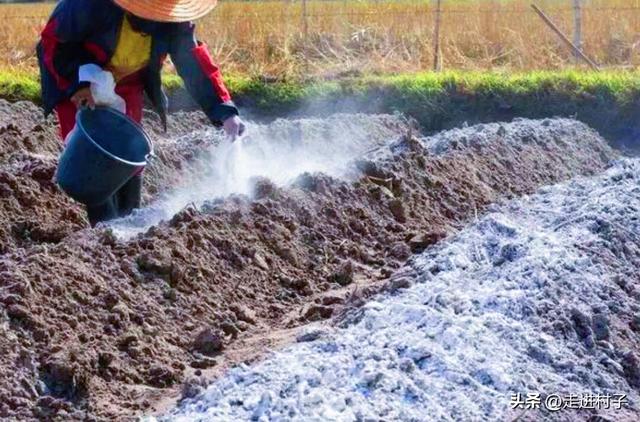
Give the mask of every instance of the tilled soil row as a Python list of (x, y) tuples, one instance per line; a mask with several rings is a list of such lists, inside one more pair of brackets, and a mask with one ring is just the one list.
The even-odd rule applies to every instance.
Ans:
[[(497, 200), (528, 193), (543, 185), (602, 170), (615, 154), (595, 132), (576, 121), (562, 119), (485, 125), (451, 131), (421, 140), (406, 136), (394, 144), (354, 163), (357, 179), (350, 183), (319, 174), (302, 174), (292, 186), (278, 188), (267, 180), (256, 180), (253, 198), (235, 196), (218, 203), (187, 209), (132, 241), (120, 241), (105, 229), (87, 229), (80, 209), (52, 186), (39, 181), (32, 172), (14, 173), (8, 170), (16, 153), (2, 163), (3, 228), (27, 214), (35, 223), (65, 232), (54, 237), (29, 235), (18, 241), (14, 233), (3, 234), (0, 262), (0, 302), (3, 308), (0, 341), (0, 418), (66, 420), (111, 419), (151, 412), (158, 397), (174, 392), (183, 382), (224, 360), (234, 344), (270, 330), (283, 329), (330, 317), (355, 296), (368, 294), (366, 284), (390, 276), (410, 256), (443, 238)], [(165, 174), (176, 174), (189, 156), (182, 151), (167, 168)], [(18, 199), (20, 191), (32, 189), (44, 202), (29, 203)], [(52, 174), (56, 159), (49, 156), (40, 163)], [(16, 139), (24, 136), (5, 133), (0, 136)]]
[[(0, 99), (0, 217), (5, 223), (0, 228), (0, 254), (4, 254), (16, 247), (25, 247), (40, 243), (57, 243), (73, 232), (88, 226), (83, 208), (61, 192), (52, 181), (62, 145), (59, 137), (55, 118), (43, 119), (42, 110), (30, 102), (9, 103)], [(145, 179), (145, 200), (149, 200), (162, 190), (180, 184), (184, 170), (212, 141), (205, 139), (197, 139), (187, 143), (175, 144), (174, 138), (207, 126), (204, 115), (192, 113), (187, 118), (180, 112), (172, 120), (167, 132), (161, 131), (159, 120), (149, 112), (145, 117), (148, 131), (153, 135), (157, 156)]]

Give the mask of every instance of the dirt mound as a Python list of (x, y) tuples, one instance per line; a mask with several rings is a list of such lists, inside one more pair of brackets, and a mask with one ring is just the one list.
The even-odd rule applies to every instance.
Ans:
[[(29, 102), (10, 103), (0, 99), (0, 199), (0, 218), (5, 223), (0, 228), (0, 254), (4, 254), (16, 247), (24, 247), (41, 243), (57, 243), (73, 232), (89, 226), (83, 208), (62, 193), (52, 180), (62, 147), (55, 118), (44, 119), (41, 109)], [(146, 113), (146, 128), (153, 136), (158, 154), (153, 166), (149, 169), (146, 183), (145, 200), (150, 202), (159, 191), (180, 184), (185, 164), (193, 162), (212, 140), (204, 139), (178, 145), (170, 139), (183, 135), (195, 129), (205, 127), (205, 116), (198, 113), (191, 113), (187, 119), (181, 112), (170, 118), (168, 132), (163, 132), (159, 120), (151, 113)]]
[[(42, 210), (34, 205), (9, 209), (1, 216), (9, 223), (25, 215), (36, 224), (58, 221), (58, 227), (70, 226), (54, 243), (37, 237), (24, 244), (12, 238), (0, 260), (0, 302), (3, 306), (0, 342), (0, 418), (47, 418), (51, 419), (116, 418), (152, 411), (155, 401), (189, 377), (224, 360), (235, 342), (263, 332), (332, 316), (343, 303), (367, 294), (367, 284), (387, 277), (412, 254), (441, 239), (496, 200), (534, 191), (537, 187), (577, 175), (601, 171), (615, 154), (597, 134), (574, 120), (520, 121), (509, 124), (482, 125), (421, 140), (408, 136), (355, 162), (356, 182), (347, 182), (319, 174), (302, 174), (291, 187), (279, 187), (264, 179), (254, 180), (254, 198), (238, 195), (197, 208), (188, 208), (131, 241), (121, 241), (106, 229), (83, 229), (83, 222), (59, 213), (74, 208), (54, 186), (39, 187), (53, 202)], [(175, 158), (168, 147), (168, 157), (160, 157), (167, 173), (177, 174), (190, 152), (180, 151)], [(27, 172), (12, 183), (19, 188), (31, 183), (40, 186)], [(45, 161), (50, 170), (56, 162), (50, 155)], [(6, 170), (17, 151), (1, 164)]]
[(59, 192), (52, 180), (60, 147), (55, 126), (43, 122), (42, 111), (31, 103), (23, 102), (12, 104), (0, 100), (0, 199), (0, 217), (4, 223), (0, 227), (0, 254), (6, 253), (16, 247), (22, 247), (33, 243), (56, 243), (69, 234), (85, 225), (80, 208)]

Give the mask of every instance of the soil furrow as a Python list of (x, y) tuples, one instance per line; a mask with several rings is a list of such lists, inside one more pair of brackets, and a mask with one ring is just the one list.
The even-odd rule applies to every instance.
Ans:
[[(268, 180), (256, 179), (252, 197), (237, 195), (181, 211), (172, 218), (129, 241), (119, 240), (108, 229), (87, 229), (80, 208), (64, 197), (50, 181), (55, 164), (52, 128), (44, 127), (44, 149), (19, 149), (33, 140), (33, 128), (8, 127), (3, 121), (0, 137), (17, 146), (3, 151), (0, 176), (3, 228), (0, 264), (0, 302), (3, 310), (0, 340), (0, 418), (71, 420), (116, 418), (154, 412), (160, 398), (174, 395), (185, 380), (207, 376), (202, 372), (225, 362), (239, 362), (260, 354), (235, 345), (246, 344), (258, 350), (278, 342), (268, 333), (335, 316), (345, 306), (362, 301), (377, 288), (375, 282), (387, 279), (411, 256), (459, 229), (496, 201), (533, 192), (536, 188), (581, 174), (601, 172), (616, 155), (598, 134), (577, 121), (560, 119), (474, 126), (420, 139), (408, 135), (353, 162), (354, 181), (346, 181), (319, 174), (301, 174), (292, 185), (277, 186)], [(178, 175), (189, 164), (190, 151), (172, 149), (170, 139), (158, 142), (166, 148), (160, 164), (166, 166), (165, 175)], [(17, 232), (12, 228), (20, 221), (30, 221), (33, 226)], [(199, 115), (180, 115), (184, 128), (188, 119), (200, 120)], [(153, 194), (160, 190), (154, 174), (150, 175)], [(27, 170), (31, 161), (46, 170)]]

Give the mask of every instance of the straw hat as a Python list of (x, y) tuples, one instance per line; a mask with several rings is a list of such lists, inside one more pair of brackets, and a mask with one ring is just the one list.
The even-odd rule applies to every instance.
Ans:
[(115, 3), (125, 10), (138, 17), (154, 21), (165, 22), (182, 22), (194, 20), (204, 16), (212, 10), (217, 4), (217, 0), (114, 0)]

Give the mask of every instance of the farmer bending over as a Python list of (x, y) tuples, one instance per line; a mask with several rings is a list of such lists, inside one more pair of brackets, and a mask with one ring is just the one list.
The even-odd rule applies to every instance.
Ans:
[[(60, 0), (42, 33), (37, 48), (41, 77), (43, 103), (46, 117), (55, 109), (58, 119), (63, 140), (74, 127), (76, 112), (81, 105), (95, 106), (89, 82), (79, 80), (79, 68), (84, 65), (96, 65), (112, 73), (116, 84), (115, 92), (125, 100), (127, 115), (137, 122), (141, 122), (144, 91), (160, 116), (166, 131), (167, 99), (162, 89), (160, 71), (168, 53), (188, 90), (215, 126), (220, 124), (231, 138), (241, 135), (245, 127), (224, 83), (219, 69), (210, 56), (205, 45), (195, 39), (192, 21), (205, 15), (215, 7), (217, 0)], [(138, 174), (128, 182), (107, 202), (98, 206), (87, 207), (88, 218), (92, 226), (99, 222), (127, 215), (141, 204), (142, 174)]]

